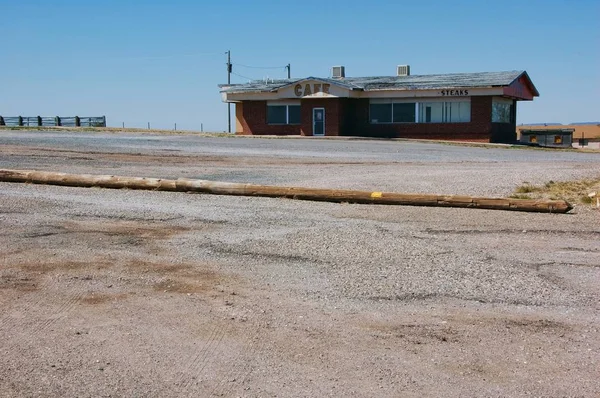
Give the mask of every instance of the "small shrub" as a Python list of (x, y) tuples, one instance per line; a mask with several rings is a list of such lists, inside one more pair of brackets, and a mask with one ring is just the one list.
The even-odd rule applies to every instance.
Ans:
[(525, 184), (516, 189), (516, 193), (530, 193), (539, 191), (539, 188), (536, 187), (531, 185)]

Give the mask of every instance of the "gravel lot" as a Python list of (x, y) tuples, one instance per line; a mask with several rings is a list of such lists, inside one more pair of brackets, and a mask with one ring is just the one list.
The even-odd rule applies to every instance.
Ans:
[[(83, 397), (133, 396), (146, 397), (331, 397), (514, 396), (599, 397), (600, 341), (600, 212), (578, 204), (572, 214), (562, 215), (464, 209), (376, 206), (160, 192), (91, 189), (0, 183), (0, 397), (76, 396)], [(505, 196), (525, 181), (536, 183), (599, 176), (600, 154), (465, 146), (399, 141), (227, 138), (172, 135), (0, 131), (0, 168), (10, 168), (171, 178), (184, 177), (226, 181), (390, 191)]]

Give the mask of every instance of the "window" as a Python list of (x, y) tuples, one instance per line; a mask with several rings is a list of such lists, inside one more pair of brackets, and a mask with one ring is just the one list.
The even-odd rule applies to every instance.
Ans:
[(414, 123), (416, 119), (415, 116), (415, 103), (393, 103), (393, 122), (398, 123)]
[(370, 117), (371, 123), (392, 123), (392, 114), (393, 116), (392, 108), (392, 104), (390, 103), (388, 104), (370, 104)]
[(389, 123), (414, 123), (416, 119), (415, 116), (415, 103), (370, 103), (370, 121), (372, 124)]
[(554, 143), (557, 144), (562, 144), (562, 136), (558, 135), (557, 134), (554, 138)]
[(471, 106), (470, 102), (448, 102), (445, 107), (446, 115), (446, 121), (451, 123), (462, 122), (470, 122)]
[(301, 124), (301, 118), (300, 105), (267, 105), (267, 124)]
[(288, 105), (288, 124), (301, 124), (301, 109), (300, 105)]
[(512, 101), (508, 102), (509, 101), (499, 101), (494, 99), (492, 106), (492, 122), (497, 123), (510, 123), (511, 119)]
[(463, 101), (459, 102), (433, 102), (419, 103), (419, 123), (461, 123), (470, 122), (471, 118), (471, 104), (467, 101)]

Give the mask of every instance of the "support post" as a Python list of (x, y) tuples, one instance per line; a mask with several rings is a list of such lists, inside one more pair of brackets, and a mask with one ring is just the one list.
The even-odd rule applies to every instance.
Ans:
[[(232, 66), (230, 56), (230, 50), (228, 50), (227, 53), (228, 58), (227, 59), (227, 66), (228, 78), (227, 82), (229, 86), (231, 80)], [(231, 103), (229, 102), (227, 103), (228, 109), (228, 132), (231, 133)]]
[(287, 72), (287, 78), (290, 79), (291, 77), (291, 65), (289, 62), (286, 66)]
[(56, 126), (60, 126), (62, 125), (61, 122), (61, 118), (59, 116), (55, 116), (55, 124)]
[(5, 122), (3, 117), (1, 115), (0, 117), (0, 126), (5, 126)]
[(75, 125), (76, 127), (80, 127), (81, 126), (81, 122), (80, 117), (76, 116), (75, 117)]
[(18, 116), (18, 126), (23, 126), (23, 118), (22, 116)]
[(37, 124), (38, 128), (40, 126), (42, 126), (42, 118), (39, 116), (37, 116)]

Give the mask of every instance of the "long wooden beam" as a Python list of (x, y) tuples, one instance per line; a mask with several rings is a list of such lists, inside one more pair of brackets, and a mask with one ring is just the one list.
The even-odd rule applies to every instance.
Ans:
[(195, 192), (210, 194), (267, 197), (279, 197), (303, 200), (373, 204), (427, 206), (474, 208), (500, 210), (555, 213), (566, 213), (572, 209), (571, 205), (563, 200), (544, 200), (476, 197), (454, 195), (412, 194), (315, 188), (269, 186), (200, 180), (182, 179), (175, 180), (139, 177), (130, 177), (107, 175), (73, 174), (41, 171), (0, 169), (0, 181), (82, 187), (94, 187), (118, 189), (134, 189), (168, 191)]

